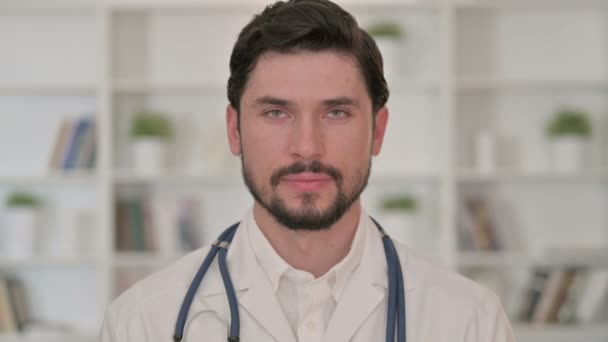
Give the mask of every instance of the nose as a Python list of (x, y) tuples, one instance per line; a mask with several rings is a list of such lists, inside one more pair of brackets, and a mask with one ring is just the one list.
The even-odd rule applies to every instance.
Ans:
[(320, 120), (316, 120), (313, 115), (299, 117), (294, 124), (290, 142), (290, 154), (298, 159), (311, 160), (319, 159), (325, 151), (324, 140), (324, 136), (321, 125)]

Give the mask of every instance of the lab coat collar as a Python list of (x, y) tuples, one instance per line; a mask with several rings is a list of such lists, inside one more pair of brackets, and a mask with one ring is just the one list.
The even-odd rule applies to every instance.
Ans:
[[(368, 225), (362, 257), (359, 265), (344, 288), (341, 298), (336, 307), (326, 331), (325, 340), (332, 341), (341, 341), (350, 339), (365, 320), (374, 310), (387, 294), (388, 283), (386, 258), (380, 234), (369, 217), (366, 215), (361, 218), (366, 220)], [(238, 299), (240, 306), (245, 310), (278, 341), (285, 342), (295, 342), (296, 338), (278, 300), (270, 282), (257, 262), (249, 240), (244, 230), (239, 227), (231, 245), (227, 257), (228, 267)], [(221, 294), (226, 294), (217, 263), (214, 262), (199, 289), (198, 296), (202, 297)], [(406, 249), (396, 244), (404, 275), (404, 285), (407, 292), (416, 287), (408, 275)]]

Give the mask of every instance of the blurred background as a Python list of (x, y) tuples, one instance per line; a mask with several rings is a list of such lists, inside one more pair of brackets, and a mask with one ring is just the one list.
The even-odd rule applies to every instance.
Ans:
[[(193, 249), (211, 242), (222, 229), (240, 219), (253, 202), (240, 178), (240, 161), (229, 153), (224, 125), (229, 54), (238, 32), (265, 5), (264, 1), (230, 0), (20, 1), (2, 0), (0, 12), (0, 341), (95, 341), (105, 306), (134, 282)], [(374, 159), (370, 184), (362, 198), (366, 207), (394, 236), (427, 257), (491, 287), (499, 294), (521, 341), (608, 341), (608, 0), (590, 0), (347, 0), (339, 2), (374, 36), (384, 56), (386, 76), (391, 90), (389, 127), (381, 156)]]

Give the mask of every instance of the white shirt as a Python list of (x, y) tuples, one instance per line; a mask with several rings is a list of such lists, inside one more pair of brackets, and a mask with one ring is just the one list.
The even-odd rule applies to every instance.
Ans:
[(255, 221), (252, 210), (247, 216), (246, 230), (254, 253), (261, 268), (270, 282), (274, 290), (294, 333), (300, 342), (322, 341), (328, 323), (341, 296), (342, 292), (352, 273), (360, 263), (364, 242), (364, 237), (368, 228), (362, 212), (362, 216), (357, 227), (349, 252), (342, 260), (321, 277), (315, 279), (314, 275), (308, 272), (294, 268), (278, 255)]

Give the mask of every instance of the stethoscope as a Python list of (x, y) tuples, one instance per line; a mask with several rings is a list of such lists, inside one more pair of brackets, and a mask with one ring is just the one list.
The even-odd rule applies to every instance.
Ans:
[[(226, 292), (231, 316), (230, 330), (227, 342), (239, 342), (240, 321), (236, 294), (227, 268), (226, 257), (229, 246), (236, 232), (239, 223), (236, 223), (225, 230), (212, 245), (209, 252), (197, 272), (183, 300), (178, 316), (175, 328), (174, 341), (178, 342), (182, 340), (188, 312), (193, 302), (194, 297), (201, 283), (215, 256), (219, 253), (218, 262), (220, 271)], [(372, 219), (381, 234), (388, 268), (388, 300), (387, 311), (386, 342), (394, 341), (396, 327), (397, 342), (405, 342), (405, 296), (402, 270), (394, 244), (379, 223)]]

